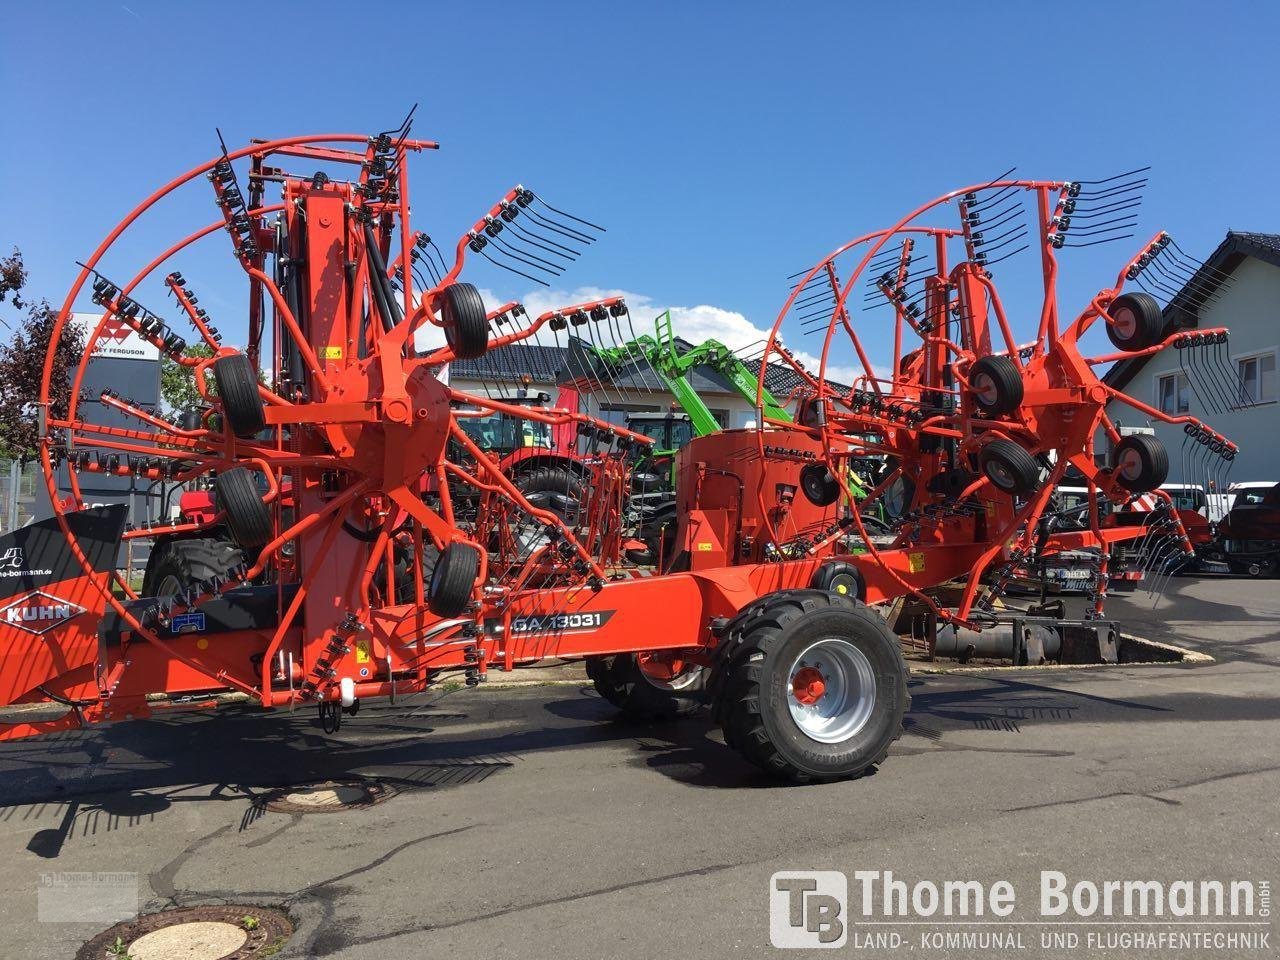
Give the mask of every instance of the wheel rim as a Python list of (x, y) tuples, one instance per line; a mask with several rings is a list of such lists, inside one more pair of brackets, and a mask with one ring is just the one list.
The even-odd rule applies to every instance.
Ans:
[(668, 657), (652, 653), (638, 653), (635, 658), (639, 674), (649, 685), (661, 690), (678, 691), (689, 687), (698, 680), (702, 668), (697, 664), (688, 662), (679, 657)]
[(1143, 471), (1143, 464), (1140, 456), (1135, 450), (1126, 450), (1118, 462), (1118, 471), (1122, 476), (1131, 481), (1136, 481), (1141, 475)]
[(840, 743), (856, 735), (868, 722), (874, 710), (876, 698), (875, 675), (869, 660), (859, 648), (845, 639), (832, 637), (816, 642), (804, 650), (794, 661), (788, 674), (787, 689), (788, 706), (792, 719), (805, 736), (820, 743)]
[(1136, 316), (1133, 310), (1127, 307), (1122, 307), (1118, 310), (1112, 311), (1113, 327), (1121, 338), (1128, 339), (1134, 335), (1137, 325)]
[(995, 405), (997, 401), (997, 388), (993, 379), (989, 375), (981, 374), (971, 382), (976, 395), (983, 405), (990, 407)]
[(829, 591), (842, 596), (857, 596), (857, 583), (856, 579), (848, 574), (839, 574), (832, 578)]
[(161, 597), (178, 595), (183, 589), (182, 585), (177, 576), (173, 574), (168, 574), (159, 583), (156, 588), (156, 595)]
[(516, 528), (513, 534), (517, 550), (517, 556), (522, 559), (528, 558), (542, 543), (548, 539), (546, 529), (539, 522), (531, 521), (521, 522)]
[(985, 466), (988, 477), (1002, 490), (1011, 490), (1016, 485), (1014, 475), (1004, 464), (997, 461), (992, 461)]

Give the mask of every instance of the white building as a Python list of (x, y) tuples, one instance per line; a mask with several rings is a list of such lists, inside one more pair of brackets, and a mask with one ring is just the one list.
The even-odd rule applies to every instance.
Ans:
[[(1165, 307), (1166, 324), (1181, 329), (1229, 328), (1229, 340), (1221, 348), (1204, 350), (1201, 363), (1191, 367), (1175, 348), (1118, 363), (1106, 374), (1105, 381), (1164, 413), (1194, 415), (1241, 448), (1230, 473), (1230, 481), (1280, 481), (1280, 383), (1277, 376), (1280, 347), (1280, 235), (1230, 231), (1184, 292), (1194, 286), (1194, 296), (1173, 299), (1187, 305)], [(1153, 421), (1115, 400), (1108, 407), (1108, 416), (1128, 427), (1152, 427), (1170, 452), (1171, 480), (1176, 481), (1184, 435), (1181, 428)], [(1187, 300), (1204, 301), (1194, 310)]]
[[(579, 411), (622, 426), (632, 412), (664, 412), (677, 407), (676, 399), (653, 369), (640, 360), (609, 377), (589, 368), (566, 347), (513, 344), (491, 351), (479, 358), (452, 362), (449, 375), (451, 388), (498, 400), (515, 396), (522, 387), (531, 395), (544, 392), (555, 402), (561, 383), (576, 381), (581, 384)], [(723, 428), (740, 428), (756, 422), (757, 414), (754, 403), (737, 391), (716, 371), (707, 367), (695, 367), (685, 376)], [(766, 384), (781, 404), (785, 403), (801, 378), (787, 366), (771, 363)], [(747, 362), (748, 368), (758, 372), (758, 361)]]

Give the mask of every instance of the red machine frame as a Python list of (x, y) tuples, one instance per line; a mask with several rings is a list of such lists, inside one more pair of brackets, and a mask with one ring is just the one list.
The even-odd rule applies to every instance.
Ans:
[[(765, 359), (791, 364), (805, 378), (822, 413), (816, 425), (772, 424), (745, 437), (729, 432), (691, 449), (684, 465), (687, 544), (696, 555), (687, 572), (660, 574), (617, 565), (621, 530), (574, 526), (530, 503), (497, 462), (468, 439), (450, 408), (458, 402), (608, 438), (611, 453), (600, 468), (612, 492), (625, 488), (626, 455), (648, 439), (574, 411), (516, 406), (451, 390), (434, 373), (461, 352), (460, 275), (467, 252), (542, 201), (522, 186), (509, 192), (459, 240), (453, 265), (436, 284), (417, 293), (403, 268), (413, 260), (406, 156), (438, 146), (401, 131), (371, 137), (332, 134), (262, 141), (204, 163), (159, 189), (125, 217), (85, 263), (61, 308), (54, 343), (87, 282), (105, 311), (90, 336), (90, 348), (110, 318), (121, 319), (190, 370), (208, 408), (198, 429), (180, 427), (114, 394), (101, 401), (139, 422), (136, 429), (95, 425), (77, 414), (85, 363), (75, 373), (71, 410), (46, 419), (42, 461), (58, 525), (82, 571), (56, 587), (83, 611), (43, 634), (9, 636), (0, 694), (5, 703), (55, 701), (71, 708), (60, 721), (6, 725), (0, 739), (215, 702), (229, 694), (272, 708), (312, 702), (330, 707), (424, 690), (448, 670), (479, 683), (490, 667), (508, 669), (550, 657), (635, 656), (656, 671), (713, 666), (725, 622), (763, 596), (808, 587), (833, 558), (857, 570), (867, 604), (917, 594), (942, 616), (972, 626), (980, 574), (1014, 542), (1025, 541), (1068, 462), (1085, 472), (1091, 488), (1124, 502), (1132, 495), (1092, 459), (1095, 427), (1114, 433), (1102, 407), (1114, 395), (1155, 417), (1169, 419), (1104, 385), (1079, 351), (1078, 339), (1118, 295), (1125, 275), (1061, 332), (1056, 310), (1053, 207), (1073, 186), (1063, 182), (1000, 181), (946, 194), (887, 229), (861, 237), (821, 261), (799, 282), (774, 326)], [(273, 535), (237, 576), (158, 602), (135, 597), (127, 581), (88, 558), (71, 529), (82, 500), (76, 470), (142, 471), (181, 482), (242, 468), (261, 477)], [(818, 536), (809, 523), (804, 544), (776, 522), (790, 478), (817, 463), (837, 477), (854, 455), (889, 455), (917, 478), (915, 507), (937, 504), (925, 481), (943, 471), (941, 454), (920, 448), (924, 436), (955, 442), (952, 465), (997, 437), (1063, 453), (1042, 488), (1021, 503), (980, 477), (950, 497), (975, 509), (927, 511), (887, 548), (876, 548), (850, 495)], [(250, 364), (257, 366), (264, 331), (272, 340), (272, 380), (257, 387), (265, 433), (237, 437), (226, 400), (209, 392), (206, 378), (239, 352), (222, 345), (180, 276), (168, 284), (213, 358), (184, 357), (181, 338), (129, 295), (182, 249), (226, 227), (250, 283)], [(966, 229), (915, 226), (916, 217), (949, 201), (981, 191), (1008, 187), (1035, 191), (1040, 213), (1046, 297), (1037, 341), (1019, 347)], [(930, 312), (966, 305), (958, 340), (927, 334), (914, 363), (902, 353), (908, 316), (897, 302), (893, 378), (876, 378), (844, 306), (851, 289), (880, 249), (895, 236), (932, 238), (941, 268), (928, 284)], [(96, 272), (104, 256), (126, 229), (165, 195), (208, 174), (224, 217), (166, 249), (121, 288)], [(448, 494), (451, 481), (471, 484), (489, 504), (509, 503), (547, 528), (548, 541), (518, 564), (495, 569), (486, 539), (459, 529)], [(275, 596), (271, 626), (206, 634), (174, 632), (174, 623), (224, 592), (257, 581)], [(837, 292), (816, 377), (780, 345), (783, 318), (814, 277)], [(1025, 388), (1017, 408), (995, 417), (977, 415), (966, 375), (979, 357), (993, 354), (990, 312)], [(744, 456), (760, 459), (753, 489), (739, 488), (737, 514), (755, 517), (759, 548), (745, 553), (727, 525), (726, 498), (696, 493), (709, 474)], [(451, 616), (432, 609), (441, 566), (424, 582), (426, 544), (446, 554), (469, 550), (477, 559), (464, 608)], [(533, 337), (545, 324), (594, 322), (620, 305), (611, 297), (546, 313), (514, 331), (486, 337), (489, 349)], [(837, 328), (846, 331), (867, 373), (853, 394), (836, 393), (824, 375)], [(290, 176), (267, 164), (277, 155), (357, 168), (352, 181)], [(391, 572), (396, 539), (412, 545), (413, 595), (399, 596)], [(304, 277), (300, 302), (265, 271), (268, 249)], [(214, 518), (124, 532), (124, 538), (188, 533), (228, 521), (225, 505)], [(1094, 516), (1090, 531), (1055, 537), (1056, 546), (1101, 545), (1135, 533), (1103, 529)], [(957, 399), (956, 409), (912, 420), (889, 412), (944, 393)], [(968, 578), (959, 608), (944, 611), (925, 590), (957, 577)], [(419, 355), (413, 334), (427, 323), (443, 327), (451, 345)], [(867, 248), (849, 281), (838, 285), (834, 257), (862, 244)], [(343, 525), (354, 515), (378, 531), (370, 543), (352, 538)], [(963, 238), (969, 257), (947, 271), (946, 241)], [(250, 205), (238, 188), (233, 163), (250, 162)], [(450, 440), (465, 448), (472, 468), (464, 471), (446, 457)], [(59, 501), (58, 465), (69, 464), (70, 505)], [(283, 203), (262, 204), (262, 186), (281, 182)], [(297, 584), (266, 575), (287, 556)], [(843, 551), (851, 530), (865, 542), (864, 554)], [(392, 302), (382, 281), (402, 277), (400, 300)], [(42, 401), (48, 408), (54, 356), (49, 353)], [(293, 517), (282, 517), (280, 491), (287, 481)], [(882, 398), (875, 411), (858, 407), (861, 392)], [(714, 546), (703, 552), (699, 531), (719, 530)], [(283, 343), (302, 375), (281, 365)], [(488, 329), (511, 305), (481, 316)]]

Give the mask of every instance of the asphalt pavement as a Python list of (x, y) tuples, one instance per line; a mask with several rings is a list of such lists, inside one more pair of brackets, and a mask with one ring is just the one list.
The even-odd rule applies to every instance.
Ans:
[[(862, 956), (1274, 956), (1277, 937), (1263, 950), (1066, 947), (1045, 934), (1115, 932), (1112, 926), (1047, 927), (1034, 921), (1042, 871), (1059, 871), (1069, 879), (1146, 878), (1278, 879), (1280, 775), (1280, 592), (1275, 581), (1183, 578), (1156, 605), (1143, 593), (1113, 600), (1109, 609), (1132, 633), (1210, 653), (1213, 663), (915, 676), (906, 732), (879, 771), (858, 781), (805, 787), (777, 786), (738, 759), (704, 717), (646, 728), (619, 722), (585, 682), (453, 690), (362, 711), (332, 736), (322, 734), (312, 712), (179, 715), (0, 745), (0, 957), (70, 958), (102, 923), (41, 921), (39, 893), (70, 874), (122, 874), (146, 912), (177, 905), (233, 903), (283, 908), (298, 928), (277, 956), (364, 958), (612, 958), (785, 956), (770, 945), (769, 889), (775, 871), (797, 870), (890, 871), (906, 881), (1007, 880), (1016, 890), (1019, 945), (985, 949), (944, 938), (963, 927), (934, 922), (848, 924), (846, 949)], [(379, 779), (389, 797), (362, 810), (309, 814), (264, 811), (259, 801), (274, 787), (355, 777)], [(1249, 931), (1272, 934), (1269, 919)]]

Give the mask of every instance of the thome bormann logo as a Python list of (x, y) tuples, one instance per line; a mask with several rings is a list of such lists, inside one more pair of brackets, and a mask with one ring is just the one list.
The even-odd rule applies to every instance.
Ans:
[(9, 547), (0, 554), (0, 578), (49, 576), (53, 573), (51, 569), (26, 569), (25, 550), (21, 547)]
[(39, 591), (31, 591), (0, 608), (0, 623), (34, 634), (39, 635), (64, 624), (84, 612), (85, 608), (64, 599)]
[(1022, 907), (1017, 886), (1008, 879), (987, 884), (973, 879), (903, 880), (887, 870), (859, 870), (852, 873), (854, 896), (850, 898), (850, 880), (842, 871), (783, 871), (773, 874), (769, 883), (770, 941), (777, 948), (841, 948), (847, 944), (856, 949), (951, 951), (1019, 951), (1035, 945), (1050, 950), (1081, 948), (1085, 951), (1181, 950), (1271, 953), (1272, 890), (1270, 880), (1228, 879), (1070, 878), (1060, 870), (1041, 870), (1035, 895)]

